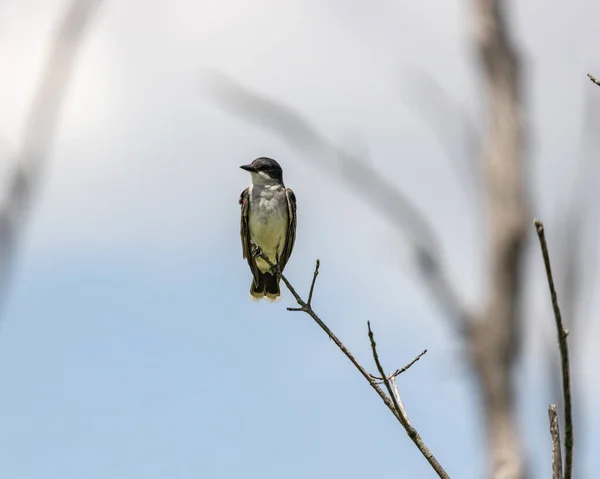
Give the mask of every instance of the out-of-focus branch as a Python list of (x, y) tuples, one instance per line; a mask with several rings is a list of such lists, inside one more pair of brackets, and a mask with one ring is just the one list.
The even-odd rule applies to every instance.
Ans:
[(210, 77), (209, 89), (218, 104), (247, 121), (263, 125), (284, 139), (287, 143), (303, 152), (302, 158), (330, 171), (345, 183), (367, 203), (386, 217), (400, 231), (407, 235), (420, 271), (430, 292), (440, 307), (444, 315), (450, 317), (457, 329), (463, 333), (469, 328), (470, 314), (448, 276), (439, 255), (441, 250), (438, 239), (425, 217), (411, 201), (395, 186), (387, 179), (354, 155), (339, 148), (317, 130), (311, 123), (295, 110), (263, 95), (249, 90), (238, 83), (220, 74), (212, 73)]
[(588, 73), (587, 75), (592, 82), (599, 86), (600, 86), (600, 80), (596, 78), (596, 77), (591, 74)]
[(552, 465), (553, 479), (562, 479), (562, 456), (560, 440), (560, 429), (556, 404), (550, 404), (548, 410), (550, 429), (552, 444)]
[[(449, 479), (450, 477), (446, 472), (426, 445), (418, 433), (406, 419), (401, 410), (396, 402), (395, 396), (390, 392), (390, 397), (381, 389), (374, 378), (356, 359), (348, 349), (319, 317), (312, 308), (312, 301), (316, 280), (319, 273), (320, 261), (317, 259), (309, 294), (309, 299), (305, 302), (288, 280), (281, 272), (276, 265), (271, 262), (267, 255), (258, 248), (256, 248), (256, 255), (261, 257), (280, 278), (294, 297), (300, 308), (287, 308), (288, 311), (303, 312), (309, 315), (337, 346), (367, 381), (376, 392), (394, 416), (405, 429), (410, 438), (441, 479)], [(386, 382), (386, 387), (389, 387), (389, 382), (381, 370), (380, 371)], [(369, 331), (373, 346), (374, 347), (371, 330), (369, 325)], [(414, 364), (415, 360), (410, 364)]]
[(414, 68), (408, 76), (408, 89), (411, 93), (404, 99), (411, 105), (416, 115), (421, 116), (427, 122), (455, 170), (459, 181), (467, 184), (465, 190), (477, 196), (481, 193), (481, 166), (478, 160), (478, 156), (481, 140), (481, 134), (469, 112), (449, 95), (440, 83), (432, 76), (424, 70)]
[(13, 169), (10, 173), (4, 185), (3, 204), (0, 205), (0, 301), (4, 299), (16, 249), (18, 236), (36, 193), (46, 158), (50, 152), (70, 79), (78, 52), (85, 38), (90, 22), (103, 0), (72, 0), (68, 6), (51, 43), (49, 54), (23, 130), (20, 147), (12, 164)]
[(487, 292), (469, 344), (471, 358), (482, 395), (490, 455), (490, 476), (496, 479), (522, 479), (526, 476), (524, 453), (517, 424), (514, 371), (523, 335), (519, 312), (520, 296), (523, 280), (523, 257), (529, 214), (529, 206), (526, 191), (524, 104), (522, 97), (522, 67), (518, 48), (514, 45), (507, 18), (508, 3), (498, 0), (472, 0), (474, 44), (479, 61), (487, 109), (482, 141), (481, 161), (484, 180), (484, 197), (487, 247), (489, 276)]
[(565, 462), (564, 479), (571, 479), (573, 466), (573, 428), (571, 398), (569, 352), (567, 338), (568, 332), (564, 327), (556, 293), (544, 228), (543, 224), (539, 220), (535, 220), (535, 225), (541, 247), (554, 314), (557, 333), (557, 339), (560, 352), (563, 383), (563, 387), (565, 423)]

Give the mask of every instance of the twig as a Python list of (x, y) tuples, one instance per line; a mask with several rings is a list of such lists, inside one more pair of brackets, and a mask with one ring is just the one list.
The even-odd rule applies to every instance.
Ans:
[(553, 278), (548, 250), (543, 223), (538, 220), (534, 220), (534, 222), (540, 243), (553, 307), (557, 332), (557, 336), (561, 359), (563, 385), (565, 424), (565, 462), (564, 479), (571, 479), (573, 466), (573, 445), (574, 447), (571, 395), (569, 353), (567, 339), (568, 331), (564, 329)]
[[(307, 300), (306, 304), (308, 307), (312, 307), (312, 301), (316, 280), (319, 273), (320, 261), (318, 258), (316, 261), (315, 269), (309, 292), (308, 300)], [(298, 308), (294, 308), (288, 307), (287, 310), (290, 311), (306, 311), (303, 307)], [(285, 279), (284, 281), (289, 290), (290, 286)], [(269, 263), (272, 269), (273, 265), (272, 266), (270, 262)], [(280, 277), (282, 276), (280, 272)], [(295, 299), (298, 301), (298, 298)], [(264, 255), (263, 258), (264, 260)]]
[[(397, 370), (393, 373), (387, 376), (387, 379), (390, 380), (394, 379), (394, 378), (403, 373), (415, 364), (423, 355), (427, 353), (427, 349), (425, 349), (409, 363), (405, 366), (402, 368)], [(375, 376), (376, 375), (371, 375), (372, 378), (378, 381), (382, 381), (385, 380), (381, 377)]]
[(595, 77), (591, 74), (588, 73), (587, 75), (592, 82), (599, 86), (600, 86), (600, 80)]
[[(406, 418), (402, 413), (393, 394), (387, 395), (379, 386), (373, 378), (366, 370), (356, 359), (348, 349), (337, 337), (312, 309), (311, 301), (305, 302), (288, 280), (261, 249), (257, 247), (256, 255), (261, 257), (279, 277), (284, 283), (297, 302), (300, 308), (286, 308), (290, 311), (302, 311), (309, 315), (337, 346), (367, 381), (371, 387), (375, 390), (384, 403), (405, 429), (412, 440), (423, 455), (441, 479), (450, 479), (450, 477), (443, 468), (425, 444), (417, 432), (410, 424)], [(310, 290), (313, 293), (320, 263), (317, 259)], [(309, 292), (309, 300), (313, 299)]]
[(552, 441), (552, 465), (553, 479), (562, 479), (562, 457), (560, 439), (560, 432), (557, 408), (556, 404), (550, 404), (548, 410), (550, 430)]

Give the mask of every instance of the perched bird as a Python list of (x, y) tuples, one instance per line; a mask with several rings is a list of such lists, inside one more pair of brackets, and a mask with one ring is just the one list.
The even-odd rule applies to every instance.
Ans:
[(252, 184), (241, 193), (239, 202), (241, 206), (241, 237), (243, 256), (247, 260), (253, 276), (250, 292), (252, 300), (259, 300), (265, 297), (270, 301), (278, 301), (280, 296), (279, 278), (277, 274), (271, 271), (269, 264), (255, 252), (257, 245), (274, 265), (278, 265), (279, 271), (283, 272), (293, 250), (296, 232), (296, 199), (292, 190), (284, 186), (282, 168), (273, 158), (259, 157), (250, 164), (239, 167), (251, 173)]

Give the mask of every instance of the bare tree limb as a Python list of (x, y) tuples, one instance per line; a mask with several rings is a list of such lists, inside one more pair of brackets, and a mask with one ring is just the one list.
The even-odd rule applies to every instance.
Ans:
[(526, 191), (526, 174), (524, 104), (522, 97), (522, 68), (519, 48), (515, 45), (509, 26), (507, 14), (508, 4), (500, 0), (472, 0), (474, 43), (482, 75), (483, 88), (486, 93), (487, 119), (483, 131), (481, 158), (484, 178), (484, 198), (489, 279), (486, 293), (468, 344), (483, 400), (486, 434), (489, 445), (490, 476), (496, 479), (524, 479), (526, 475), (524, 454), (516, 411), (514, 368), (519, 356), (522, 336), (522, 323), (519, 308), (523, 279), (522, 261), (525, 249), (529, 206)]
[(588, 73), (587, 75), (592, 82), (599, 86), (600, 86), (600, 80), (596, 78), (596, 77), (591, 74)]
[[(280, 278), (294, 297), (300, 308), (287, 308), (289, 311), (304, 312), (309, 315), (337, 346), (367, 381), (371, 387), (375, 390), (384, 403), (404, 428), (421, 453), (429, 463), (441, 479), (449, 479), (450, 477), (443, 468), (426, 445), (416, 430), (410, 425), (402, 414), (401, 409), (397, 406), (395, 397), (390, 391), (390, 397), (379, 387), (375, 380), (357, 360), (348, 349), (337, 337), (312, 309), (312, 294), (308, 294), (311, 301), (304, 301), (284, 275), (282, 274), (277, 265), (273, 264), (260, 248), (256, 247), (256, 255), (261, 257)], [(310, 293), (314, 292), (315, 283), (318, 275), (320, 262), (317, 258), (313, 277), (310, 288)], [(386, 387), (390, 386), (388, 381)], [(382, 371), (379, 372), (384, 376)]]
[(550, 429), (552, 444), (552, 463), (553, 479), (562, 479), (562, 457), (560, 439), (560, 429), (556, 404), (550, 404), (548, 410)]
[(37, 191), (45, 161), (51, 149), (61, 111), (78, 52), (88, 32), (88, 27), (97, 9), (103, 0), (71, 0), (51, 44), (49, 54), (23, 130), (20, 148), (13, 163), (13, 170), (9, 175), (4, 187), (6, 192), (3, 196), (4, 203), (0, 207), (0, 304), (5, 294), (14, 258), (18, 234), (29, 212), (30, 206)]
[(433, 229), (416, 205), (385, 177), (353, 155), (337, 147), (297, 111), (275, 100), (248, 89), (222, 74), (210, 73), (208, 88), (218, 105), (249, 122), (261, 124), (274, 132), (290, 145), (303, 152), (302, 158), (308, 161), (314, 161), (316, 166), (328, 169), (339, 179), (345, 183), (369, 205), (384, 215), (398, 230), (406, 234), (421, 274), (430, 293), (444, 315), (450, 318), (457, 331), (465, 335), (470, 326), (470, 313), (448, 275), (439, 254), (441, 250), (438, 238)]
[(564, 479), (571, 479), (573, 466), (573, 427), (571, 397), (570, 374), (569, 353), (567, 339), (568, 331), (564, 328), (554, 283), (544, 227), (541, 221), (535, 220), (534, 222), (538, 236), (542, 252), (548, 283), (554, 314), (561, 360), (563, 387), (565, 423), (565, 464)]

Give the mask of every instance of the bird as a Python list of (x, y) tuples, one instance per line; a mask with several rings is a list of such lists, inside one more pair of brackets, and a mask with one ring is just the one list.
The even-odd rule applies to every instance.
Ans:
[[(258, 157), (249, 164), (239, 167), (251, 174), (251, 185), (241, 193), (239, 201), (241, 208), (241, 226), (240, 231), (243, 256), (247, 261), (253, 276), (250, 291), (251, 300), (257, 301), (265, 297), (270, 302), (277, 302), (280, 298), (279, 275), (284, 269), (290, 258), (296, 238), (296, 200), (294, 192), (284, 185), (282, 168), (276, 160), (268, 157)], [(272, 270), (271, 266), (258, 253), (257, 246), (278, 270)]]

